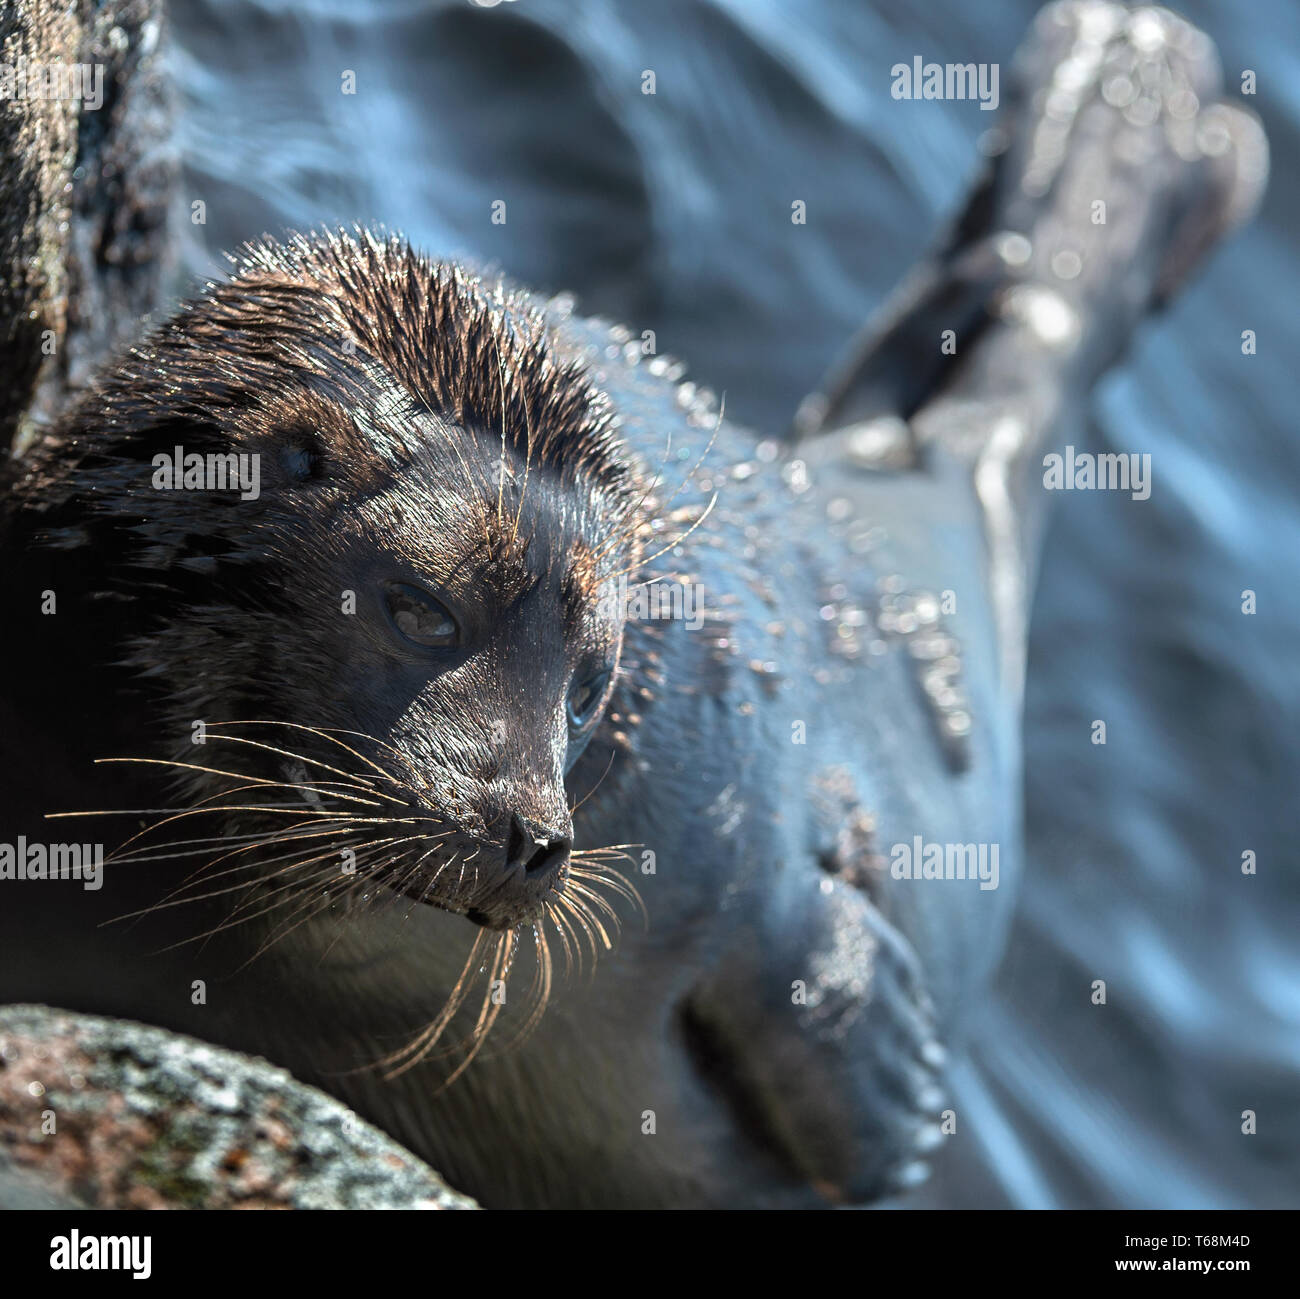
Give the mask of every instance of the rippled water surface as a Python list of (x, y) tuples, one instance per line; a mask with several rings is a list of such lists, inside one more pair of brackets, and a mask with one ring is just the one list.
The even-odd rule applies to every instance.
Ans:
[[(994, 1206), (1298, 1205), (1300, 1058), (1300, 890), (1295, 871), (1300, 733), (1300, 434), (1295, 405), (1300, 11), (1286, 0), (1227, 7), (1200, 0), (1181, 9), (1216, 39), (1232, 84), (1253, 68), (1275, 164), (1263, 216), (1224, 250), (1098, 395), (1089, 432), (1094, 448), (1151, 453), (1155, 489), (1144, 503), (1118, 493), (1063, 493), (1051, 526), (1032, 631), (1026, 728), (1029, 876), (1004, 970), (958, 1077), (961, 1130), (919, 1204)], [(657, 330), (657, 343), (726, 395), (728, 413), (763, 430), (784, 431), (798, 401), (962, 197), (991, 117), (972, 103), (892, 101), (888, 70), (897, 61), (1007, 62), (1037, 6), (1021, 1), (856, 4), (846, 0), (521, 0), (482, 10), (465, 3), (203, 0), (173, 7), (187, 197), (206, 200), (209, 223), (189, 252), (193, 272), (216, 266), (214, 251), (265, 231), (350, 221), (385, 222), (433, 252), (490, 261), (539, 288), (576, 290), (584, 308)], [(1107, 746), (1088, 743), (1092, 718), (1108, 720)], [(791, 197), (807, 201), (808, 226), (791, 226)], [(1095, 978), (1109, 984), (1104, 1013), (1088, 1001)], [(1258, 356), (1240, 355), (1241, 330), (1257, 330)], [(496, 198), (509, 204), (505, 228), (486, 220)], [(1258, 1112), (1258, 1136), (1240, 1134), (1242, 1110)], [(1241, 615), (1242, 589), (1257, 591), (1258, 615)], [(342, 68), (356, 72), (358, 94), (339, 94)], [(1245, 849), (1258, 854), (1257, 876), (1239, 871)], [(657, 94), (641, 94), (643, 71), (654, 70)]]

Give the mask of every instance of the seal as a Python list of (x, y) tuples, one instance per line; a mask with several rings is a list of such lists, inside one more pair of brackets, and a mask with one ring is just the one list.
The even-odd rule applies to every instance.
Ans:
[[(486, 1205), (816, 1205), (863, 1202), (917, 1182), (944, 1132), (943, 1063), (998, 955), (1018, 878), (1018, 707), (1042, 456), (1142, 319), (1258, 198), (1262, 143), (1248, 115), (1213, 105), (1206, 50), (1171, 16), (1137, 22), (1110, 6), (1068, 6), (1024, 53), (1000, 154), (949, 239), (802, 414), (799, 438), (782, 445), (737, 428), (673, 360), (643, 357), (629, 332), (370, 231), (337, 232), (248, 245), (227, 281), (209, 286), (76, 393), (0, 483), (3, 607), (12, 611), (1, 834), (10, 849), (2, 997), (142, 1020), (267, 1057), (342, 1099)], [(1187, 136), (1174, 92), (1150, 114), (1128, 116), (1101, 94), (1106, 54), (1154, 63), (1141, 85), (1196, 86), (1202, 117)], [(1042, 154), (1045, 87), (1069, 58), (1076, 114), (1049, 157)], [(949, 313), (963, 346), (950, 366), (914, 342)], [(1074, 199), (1097, 188), (1128, 196), (1100, 235)], [(111, 835), (101, 875), (51, 867), (96, 861), (99, 834)], [(600, 957), (590, 979), (560, 973)]]

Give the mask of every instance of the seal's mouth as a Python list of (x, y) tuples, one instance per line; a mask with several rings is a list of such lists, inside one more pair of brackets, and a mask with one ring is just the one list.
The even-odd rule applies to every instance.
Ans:
[(421, 905), (429, 905), (464, 917), (484, 929), (504, 931), (537, 921), (564, 885), (571, 859), (572, 841), (567, 835), (541, 842), (512, 833), (505, 846), (498, 842), (436, 829), (417, 839), (404, 855), (374, 869), (377, 882)]
[[(377, 882), (412, 901), (464, 916), (482, 928), (501, 931), (537, 920), (548, 901), (565, 882), (573, 848), (571, 826), (551, 829), (516, 813), (500, 813), (493, 823), (505, 825), (504, 833), (495, 836), (469, 829), (445, 813), (427, 810), (413, 804), (395, 821), (407, 823), (410, 833), (391, 836), (395, 847), (387, 859), (380, 857), (371, 868)], [(284, 765), (284, 773), (307, 805), (317, 811), (324, 805), (318, 786), (301, 762)]]

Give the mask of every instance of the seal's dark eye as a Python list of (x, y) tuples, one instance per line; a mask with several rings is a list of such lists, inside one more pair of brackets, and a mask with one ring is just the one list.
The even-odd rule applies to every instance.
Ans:
[(403, 637), (414, 644), (426, 647), (447, 647), (456, 644), (459, 637), (459, 630), (453, 617), (443, 605), (430, 594), (416, 587), (404, 583), (388, 582), (383, 587), (386, 608), (394, 626)]
[(567, 701), (567, 714), (570, 727), (576, 731), (585, 728), (594, 718), (609, 682), (611, 674), (608, 669), (602, 669), (597, 672), (589, 675), (576, 682), (571, 689)]

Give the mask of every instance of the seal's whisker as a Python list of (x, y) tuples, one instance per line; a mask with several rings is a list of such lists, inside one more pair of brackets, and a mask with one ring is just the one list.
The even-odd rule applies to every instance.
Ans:
[[(247, 782), (240, 789), (264, 787), (321, 793), (312, 784), (277, 781), (244, 773), (233, 772), (195, 764), (163, 759), (136, 757), (113, 757), (95, 760), (97, 764), (141, 764), (229, 777)], [(338, 792), (329, 794), (330, 797), (341, 798), (374, 806), (380, 805), (355, 794)], [(233, 737), (213, 737), (229, 739)]]
[[(418, 857), (410, 872), (404, 878), (404, 882), (414, 877), (423, 861), (438, 849), (438, 841), (444, 840), (449, 835), (445, 833), (434, 837), (434, 841), (430, 847)], [(345, 931), (341, 926), (334, 936), (326, 946), (323, 955), (327, 955), (332, 951), (335, 944), (342, 938)], [(387, 906), (392, 906), (400, 895), (396, 892), (391, 892), (390, 896), (386, 903), (380, 905), (376, 910), (382, 910)], [(350, 901), (356, 888), (360, 881), (358, 879), (344, 896)], [(411, 907), (417, 905), (417, 901), (411, 900)], [(409, 909), (404, 915), (409, 917), (411, 913)]]
[(479, 1053), (505, 1002), (504, 995), (497, 997), (498, 984), (503, 988), (511, 967), (517, 943), (517, 934), (513, 931), (504, 931), (499, 936), (487, 985), (477, 1021), (471, 1033), (466, 1054), (459, 1064), (445, 1080), (439, 1090), (447, 1089), (463, 1074)]
[(470, 862), (474, 862), (474, 874), (470, 892), (472, 893), (477, 889), (479, 879), (480, 865), (478, 860), (482, 853), (482, 849), (480, 845), (474, 852), (464, 859), (462, 866)]
[[(248, 899), (234, 908), (225, 922), (216, 932), (260, 918), (290, 904), (295, 896), (301, 895), (305, 900), (259, 946), (238, 968), (242, 969), (263, 954), (297, 925), (286, 927), (287, 922), (314, 904), (312, 915), (329, 905), (337, 896), (328, 889), (319, 889), (320, 884), (338, 883), (339, 873), (335, 870), (316, 869), (308, 878), (300, 879), (295, 876), (304, 867), (336, 856), (335, 848), (304, 861), (290, 864), (271, 874), (270, 879), (294, 873), (295, 877), (270, 890), (263, 889), (261, 880), (250, 881), (246, 887), (250, 895)], [(383, 843), (377, 842), (357, 847), (358, 858), (364, 851), (379, 856), (388, 851)], [(241, 912), (256, 902), (264, 902), (276, 899), (252, 914), (241, 916)], [(354, 890), (358, 881), (349, 881), (349, 891)]]
[(550, 999), (552, 984), (552, 959), (548, 940), (543, 927), (543, 922), (532, 925), (536, 963), (533, 978), (525, 998), (533, 1004), (526, 1018), (505, 1041), (495, 1044), (494, 1055), (504, 1055), (518, 1048), (536, 1029), (543, 1018)]
[(590, 952), (593, 970), (599, 960), (601, 951), (608, 951), (612, 949), (613, 944), (608, 932), (593, 908), (585, 891), (576, 887), (573, 891), (568, 891), (566, 895), (567, 902), (580, 926)]
[(579, 877), (608, 883), (611, 887), (624, 889), (629, 901), (640, 902), (635, 886), (613, 865), (616, 860), (631, 861), (624, 853), (617, 857), (588, 858), (584, 857), (570, 861), (570, 873)]
[(409, 904), (404, 914), (408, 917), (419, 900), (409, 897), (408, 888), (418, 876), (424, 861), (438, 849), (440, 843), (450, 837), (451, 830), (433, 836), (421, 835), (412, 836), (408, 839), (399, 840), (395, 847), (402, 843), (411, 842), (429, 843), (429, 847), (409, 864), (406, 869), (387, 882), (389, 886), (385, 899), (375, 905), (375, 910), (382, 911), (392, 908), (405, 898)]
[[(511, 1052), (519, 1047), (532, 1033), (541, 1021), (550, 998), (552, 983), (552, 963), (549, 943), (544, 930), (544, 918), (531, 925), (536, 958), (534, 974), (524, 998), (533, 1004), (525, 1019), (505, 1041), (496, 1040), (491, 1054), (494, 1058)], [(522, 933), (522, 926), (515, 933)]]
[(427, 897), (436, 885), (443, 872), (458, 860), (459, 853), (451, 855), (453, 856), (438, 866), (422, 894), (422, 898)]
[[(558, 894), (552, 899), (548, 900), (543, 914), (552, 921), (560, 940), (565, 962), (565, 977), (571, 976), (575, 963), (576, 935), (570, 929), (566, 909), (563, 903), (563, 894)], [(582, 969), (579, 961), (578, 969)]]
[[(302, 861), (292, 862), (278, 870), (257, 878), (238, 881), (223, 888), (201, 893), (178, 896), (174, 893), (166, 898), (141, 909), (114, 918), (113, 923), (123, 920), (136, 920), (172, 908), (239, 893), (247, 893), (289, 871), (295, 871), (319, 858), (308, 858)], [(184, 945), (211, 937), (238, 922), (231, 918), (237, 914), (238, 908), (227, 917), (225, 924), (200, 934), (188, 937), (160, 950), (165, 951), (175, 950)], [(289, 860), (295, 853), (255, 865), (269, 865)], [(262, 896), (273, 896), (276, 890), (264, 891)]]
[(665, 554), (673, 550), (691, 536), (710, 516), (718, 500), (719, 493), (714, 492), (705, 508), (685, 532), (652, 554), (642, 559), (638, 563), (602, 577), (601, 581), (612, 581), (627, 574), (638, 572)]
[[(217, 799), (228, 797), (232, 791), (228, 789), (217, 791), (200, 800), (188, 809), (177, 809), (173, 807), (147, 809), (120, 809), (86, 812), (64, 813), (46, 813), (44, 819), (55, 819), (71, 817), (107, 815), (163, 815), (166, 819), (145, 827), (122, 843), (114, 852), (119, 854), (137, 840), (178, 818), (167, 814), (183, 812), (187, 814), (200, 811), (229, 810), (215, 803)], [(96, 764), (111, 762), (117, 759), (96, 759)], [(251, 784), (237, 787), (241, 790), (256, 787)]]
[(609, 774), (617, 755), (617, 751), (611, 751), (610, 758), (605, 770), (588, 792), (570, 808), (570, 815), (572, 818), (583, 805), (597, 790)]
[(475, 974), (481, 966), (481, 954), (490, 937), (489, 930), (479, 929), (460, 975), (445, 1002), (443, 1008), (431, 1023), (408, 1044), (372, 1065), (362, 1066), (362, 1070), (381, 1066), (389, 1071), (384, 1074), (386, 1079), (394, 1078), (413, 1066), (435, 1045), (464, 1000)]
[[(315, 888), (318, 883), (329, 881), (333, 872), (317, 871), (307, 880), (297, 878), (304, 868), (334, 858), (347, 848), (359, 856), (375, 849), (386, 850), (389, 844), (408, 842), (407, 838), (372, 839), (356, 843), (345, 843), (336, 830), (327, 829), (315, 834), (303, 834), (283, 837), (277, 834), (266, 839), (265, 844), (279, 844), (293, 838), (331, 838), (330, 846), (319, 852), (316, 844), (307, 844), (270, 859), (257, 858), (206, 877), (205, 882), (246, 871), (264, 871), (266, 867), (283, 862), (279, 869), (206, 893), (181, 896), (186, 888), (205, 876), (203, 867), (163, 899), (147, 908), (119, 919), (133, 918), (171, 907), (241, 892), (249, 894), (248, 899), (232, 909), (223, 923), (199, 935), (192, 935), (162, 950), (172, 950), (191, 942), (206, 940), (225, 930), (267, 914), (287, 902), (283, 894)], [(218, 857), (210, 865), (263, 844), (251, 844)], [(256, 901), (270, 903), (252, 915), (240, 915)], [(287, 883), (268, 889), (269, 881), (293, 874)], [(255, 955), (260, 955), (269, 944), (264, 944)], [(304, 858), (299, 857), (303, 852), (315, 854)]]
[[(605, 925), (597, 914), (594, 896), (575, 886), (569, 897), (570, 903), (579, 914), (591, 943), (593, 961), (599, 958), (599, 950), (612, 951), (613, 942)], [(617, 915), (602, 898), (600, 908), (612, 916), (612, 927), (617, 934), (619, 922)], [(602, 947), (597, 950), (596, 943), (598, 939)]]
[[(224, 805), (200, 806), (179, 811), (170, 808), (138, 810), (137, 814), (155, 814), (161, 812), (171, 812), (172, 814), (132, 835), (114, 853), (120, 853), (146, 835), (165, 826), (192, 816), (237, 811), (273, 812), (309, 818), (319, 824), (328, 821), (336, 826), (345, 822), (354, 825), (377, 825), (392, 821), (410, 822), (413, 818), (366, 818), (346, 817), (335, 811), (313, 809), (297, 804), (289, 808), (277, 805)], [(95, 813), (106, 815), (115, 813)], [(114, 814), (123, 814), (121, 810)]]
[[(198, 901), (202, 898), (192, 895), (180, 896), (202, 879), (207, 882), (244, 871), (259, 870), (315, 848), (315, 844), (301, 845), (278, 857), (254, 859), (225, 871), (209, 874), (211, 867), (239, 853), (273, 845), (291, 842), (296, 839), (313, 839), (323, 837), (337, 837), (339, 831), (329, 827), (310, 832), (288, 833), (282, 831), (253, 837), (254, 841), (216, 857), (193, 871), (173, 889), (148, 907), (112, 918), (104, 923), (111, 924), (129, 920), (134, 921), (142, 917), (187, 902)], [(167, 860), (166, 854), (149, 860), (150, 862)], [(254, 881), (248, 881), (238, 887), (251, 888)]]
[[(591, 887), (598, 888), (603, 885), (611, 888), (617, 898), (632, 905), (641, 918), (643, 928), (648, 924), (645, 909), (640, 903), (640, 899), (626, 891), (614, 889), (608, 880), (602, 879), (590, 880)], [(606, 898), (601, 898), (607, 906), (613, 904)], [(621, 930), (622, 921), (620, 916), (618, 924)]]
[(229, 927), (259, 918), (290, 904), (296, 895), (304, 899), (281, 923), (279, 927), (266, 937), (251, 954), (236, 967), (237, 971), (245, 969), (300, 925), (316, 916), (332, 903), (333, 899), (326, 890), (317, 890), (316, 884), (329, 881), (327, 876), (321, 875), (305, 880), (295, 880), (281, 887), (280, 891), (288, 895), (273, 905), (240, 920), (229, 922)]
[(439, 1058), (465, 1052), (464, 1058), (439, 1087), (439, 1091), (451, 1086), (465, 1071), (481, 1051), (506, 1002), (505, 990), (519, 945), (519, 931), (515, 929), (499, 932), (477, 1021), (469, 1034), (449, 1049), (438, 1053)]
[[(617, 912), (608, 900), (600, 896), (587, 886), (572, 878), (565, 887), (584, 900), (594, 923), (600, 924), (591, 908), (595, 908), (609, 918), (616, 931), (621, 925), (621, 920)], [(612, 943), (602, 926), (600, 931), (606, 951), (611, 950)]]
[[(570, 876), (583, 880), (593, 886), (606, 888), (628, 901), (641, 913), (644, 920), (648, 921), (648, 914), (644, 901), (635, 885), (621, 873), (608, 864), (608, 859), (600, 859), (584, 854), (575, 854), (577, 860), (570, 861)], [(624, 853), (614, 854), (615, 859), (632, 860)]]
[[(428, 881), (418, 897), (412, 899), (413, 905), (418, 905), (423, 903), (427, 900), (430, 890), (435, 886), (437, 878), (439, 872), (435, 872), (433, 877)], [(416, 859), (413, 870), (418, 870), (432, 853), (437, 850), (437, 842), (433, 842), (429, 848)], [(437, 837), (441, 839), (446, 838), (446, 834)]]
[[(369, 782), (363, 785), (359, 781), (370, 781), (362, 773), (350, 773), (321, 760), (242, 736), (232, 735), (210, 734), (211, 739), (234, 744), (241, 744), (277, 755), (306, 765), (320, 768), (342, 778), (344, 782), (391, 801), (400, 801), (373, 788)], [(361, 758), (383, 778), (401, 786), (402, 782), (366, 759)], [(222, 723), (209, 723), (210, 732)], [(258, 725), (275, 723), (259, 723)], [(346, 749), (347, 745), (340, 745)], [(300, 729), (311, 730), (305, 727)]]
[(589, 953), (593, 964), (598, 959), (599, 951), (596, 934), (584, 903), (578, 896), (572, 893), (565, 893), (563, 897), (563, 904), (567, 909), (576, 932), (580, 940), (577, 976), (580, 980), (589, 976), (587, 957)]
[[(330, 860), (339, 852), (337, 839), (332, 839), (325, 848), (315, 843), (303, 844), (281, 855), (267, 859), (254, 859), (216, 874), (210, 878), (214, 880), (248, 871), (260, 871), (269, 866), (278, 866), (276, 870), (257, 875), (226, 888), (203, 894), (193, 894), (183, 897), (179, 896), (186, 887), (206, 881), (196, 878), (181, 886), (152, 909), (202, 900), (232, 892), (241, 892), (255, 896), (260, 900), (265, 901), (284, 891), (285, 885), (274, 888), (265, 887), (271, 882), (316, 862)], [(241, 910), (251, 904), (251, 900), (231, 910), (227, 918), (227, 924), (236, 923)], [(360, 851), (365, 845), (355, 845), (354, 851)]]
[[(315, 916), (334, 900), (327, 893), (323, 896), (312, 889), (301, 904), (280, 922), (280, 926), (265, 938), (255, 951), (241, 964), (241, 969), (264, 954), (279, 941), (286, 937), (303, 923)], [(391, 853), (392, 848), (410, 840), (399, 839), (392, 846), (379, 842), (365, 847), (369, 854), (367, 865), (372, 865), (375, 859), (386, 859)], [(363, 880), (358, 871), (358, 879), (351, 882), (349, 893), (354, 892)]]
[[(437, 852), (439, 841), (446, 840), (449, 832), (439, 835), (434, 835), (432, 843), (412, 864), (411, 868), (394, 883), (394, 887), (389, 889), (387, 899), (374, 907), (377, 912), (390, 908), (405, 894), (408, 898), (409, 905), (402, 918), (407, 918), (422, 899), (417, 900), (406, 894), (406, 885), (419, 874), (421, 864), (433, 853)], [(344, 930), (340, 929), (324, 948), (326, 954), (334, 950), (334, 946), (343, 936)], [(350, 901), (362, 879), (358, 877), (344, 896)], [(424, 840), (426, 836), (416, 835), (416, 839)]]
[[(134, 918), (174, 906), (218, 896), (231, 890), (220, 890), (204, 894), (181, 896), (184, 890), (201, 879), (206, 883), (251, 870), (259, 870), (288, 860), (303, 852), (312, 851), (317, 845), (309, 844), (294, 848), (288, 852), (272, 858), (254, 858), (221, 871), (209, 874), (207, 869), (235, 853), (224, 854), (195, 871), (161, 899), (146, 908), (117, 917), (114, 921)], [(247, 849), (288, 842), (288, 839), (269, 838), (263, 842), (244, 846)], [(334, 831), (323, 831), (313, 834), (296, 835), (289, 838), (317, 838), (334, 836)], [(249, 887), (248, 882), (233, 887)]]
[[(137, 855), (119, 856), (117, 849), (104, 860), (116, 865), (139, 864), (202, 855), (211, 851), (213, 846), (240, 841), (262, 840), (266, 837), (263, 831), (239, 835), (227, 835), (221, 834), (174, 841), (150, 846)], [(170, 851), (184, 846), (188, 851)], [(208, 845), (205, 847), (192, 847), (192, 845)]]
[[(357, 757), (378, 774), (390, 781), (395, 780), (392, 774), (354, 749), (337, 740), (337, 735), (346, 735), (363, 740), (390, 754), (398, 766), (414, 777), (407, 759), (400, 751), (387, 742), (368, 733), (342, 727), (311, 727), (296, 723), (262, 723), (289, 726), (304, 730), (337, 745)], [(412, 786), (404, 780), (397, 780), (400, 786), (414, 792)]]
[[(160, 949), (161, 953), (174, 951), (195, 943), (205, 943), (224, 932), (257, 919), (282, 905), (284, 901), (276, 896), (286, 891), (292, 891), (304, 888), (316, 881), (295, 879), (274, 889), (261, 891), (261, 901), (269, 897), (277, 899), (258, 912), (237, 918), (229, 918), (198, 934), (189, 935)], [(290, 865), (273, 874), (270, 878), (297, 869), (297, 865)], [(246, 887), (251, 890), (259, 888), (257, 880), (250, 880)], [(323, 870), (316, 872), (321, 880), (333, 872)], [(244, 962), (236, 969), (242, 969), (248, 962)]]
[[(340, 816), (336, 825), (316, 819), (301, 821), (289, 826), (242, 836), (217, 835), (206, 840), (185, 840), (178, 843), (206, 842), (217, 846), (234, 842), (238, 845), (210, 860), (208, 865), (214, 865), (226, 858), (270, 844), (286, 842), (299, 838), (337, 834), (339, 825), (351, 827), (351, 818)], [(192, 852), (174, 853), (168, 850), (174, 845), (166, 842), (147, 846), (130, 856), (118, 856), (120, 848), (106, 860), (115, 865), (151, 864), (211, 852), (212, 848), (199, 849)], [(313, 827), (310, 831), (300, 827)]]
[[(405, 838), (392, 837), (365, 841), (358, 843), (344, 843), (335, 835), (329, 846), (315, 856), (296, 862), (275, 872), (233, 885), (229, 888), (183, 897), (179, 896), (186, 887), (201, 876), (205, 883), (247, 871), (258, 870), (290, 860), (302, 852), (310, 852), (318, 846), (313, 844), (293, 849), (288, 853), (267, 859), (257, 858), (209, 875), (197, 872), (159, 903), (147, 910), (160, 909), (164, 906), (173, 906), (223, 895), (240, 889), (251, 890), (289, 870), (296, 870), (311, 863), (340, 855), (345, 850), (352, 850), (359, 860), (363, 851), (379, 846), (398, 844), (409, 841)], [(300, 837), (330, 837), (330, 831), (316, 836), (305, 835)], [(232, 915), (238, 914), (238, 908)]]
[[(309, 726), (303, 723), (276, 721), (264, 719), (255, 721), (210, 723), (208, 728), (224, 726), (277, 726), (301, 731), (332, 743), (363, 763), (380, 778), (410, 789), (410, 785), (351, 746), (338, 739), (337, 735), (347, 735), (362, 739), (388, 752), (398, 764), (409, 772), (407, 761), (399, 751), (387, 743), (366, 733), (345, 728)], [(349, 773), (354, 779), (367, 780), (372, 779), (361, 773)], [(302, 755), (289, 753), (285, 755), (307, 761)], [(246, 739), (245, 743), (255, 743)], [(276, 752), (286, 752), (282, 750), (272, 750)]]
[(43, 813), (43, 820), (66, 819), (101, 816), (133, 816), (158, 815), (175, 812), (177, 809), (173, 806), (152, 808), (122, 808)]
[(538, 966), (535, 981), (537, 990), (534, 1010), (524, 1025), (522, 1034), (523, 1038), (534, 1031), (543, 1016), (551, 995), (553, 976), (553, 963), (548, 939), (542, 925), (537, 925), (533, 929)]

